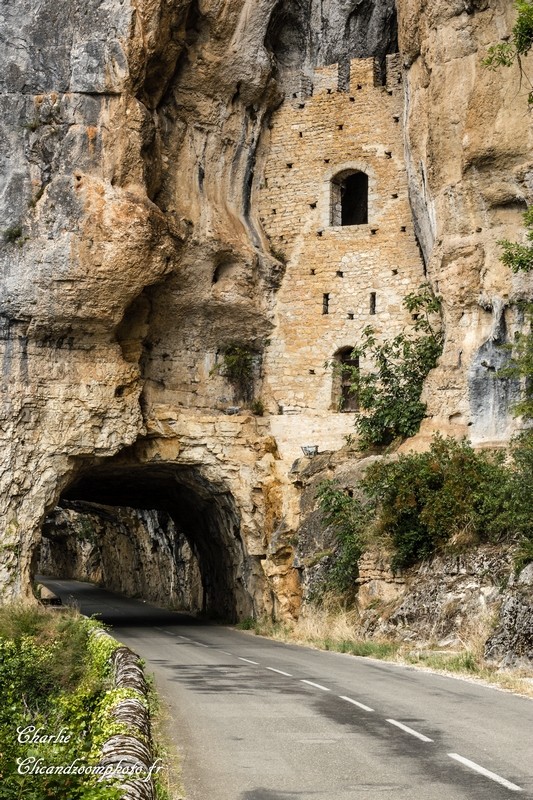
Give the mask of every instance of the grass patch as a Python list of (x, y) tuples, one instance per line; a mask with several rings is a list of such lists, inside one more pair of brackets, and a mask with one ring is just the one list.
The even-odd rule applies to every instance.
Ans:
[(404, 659), (407, 663), (426, 666), (432, 669), (463, 673), (478, 674), (484, 671), (481, 660), (472, 651), (466, 650), (461, 652), (443, 652), (421, 651), (414, 653), (409, 653), (404, 655)]
[(181, 766), (176, 745), (172, 743), (175, 726), (166, 707), (162, 703), (156, 692), (153, 675), (147, 674), (146, 678), (149, 691), (148, 695), (150, 712), (150, 718), (153, 736), (153, 760), (161, 759), (162, 769), (153, 775), (156, 800), (184, 800), (185, 794), (181, 779)]
[(248, 617), (236, 624), (236, 628), (240, 630), (255, 630), (257, 622), (254, 618)]
[[(116, 691), (112, 683), (110, 655), (118, 644), (108, 637), (95, 635), (95, 629), (100, 626), (69, 609), (58, 611), (13, 604), (0, 609), (0, 743), (2, 758), (0, 769), (0, 800), (42, 800), (46, 797), (67, 797), (71, 800), (113, 800), (121, 796), (121, 792), (109, 779), (99, 783), (95, 774), (78, 774), (77, 770), (61, 774), (58, 770), (73, 764), (86, 767), (98, 764), (102, 745), (112, 734), (125, 732), (109, 713)], [(32, 737), (19, 734), (25, 729), (32, 730), (56, 740), (32, 741)], [(36, 762), (49, 770), (39, 775), (30, 770)], [(64, 737), (57, 741), (60, 731)]]
[(383, 660), (390, 659), (396, 656), (400, 648), (398, 644), (386, 641), (361, 639), (362, 640), (336, 640), (326, 639), (324, 642), (324, 649), (353, 655), (361, 657), (369, 657)]
[(412, 651), (412, 645), (396, 641), (361, 636), (358, 632), (359, 613), (353, 609), (346, 609), (329, 597), (327, 606), (308, 606), (298, 621), (294, 623), (273, 622), (268, 619), (253, 620), (249, 627), (236, 626), (243, 630), (251, 630), (257, 634), (281, 641), (309, 646), (319, 649), (377, 659), (436, 671), (486, 682), (502, 689), (533, 697), (533, 670), (527, 669), (501, 670), (483, 660), (483, 644), (486, 639), (491, 620), (477, 621), (465, 638), (465, 650), (446, 651), (430, 647)]

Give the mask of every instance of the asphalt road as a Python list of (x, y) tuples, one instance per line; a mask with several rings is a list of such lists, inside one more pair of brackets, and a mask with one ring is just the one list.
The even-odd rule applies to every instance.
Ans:
[(84, 614), (97, 614), (113, 627), (115, 636), (143, 657), (170, 709), (173, 736), (182, 756), (184, 783), (188, 800), (382, 800), (501, 800), (518, 797), (533, 798), (533, 701), (471, 682), (377, 661), (275, 642), (243, 632), (206, 624), (75, 581), (40, 579), (66, 601), (73, 596)]

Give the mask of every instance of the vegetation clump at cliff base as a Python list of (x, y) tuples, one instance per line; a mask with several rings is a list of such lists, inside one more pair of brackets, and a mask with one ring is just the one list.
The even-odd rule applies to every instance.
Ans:
[(511, 462), (507, 464), (504, 452), (475, 451), (468, 442), (435, 436), (427, 452), (406, 454), (376, 462), (369, 466), (360, 484), (361, 496), (350, 497), (335, 481), (325, 481), (319, 486), (317, 494), (325, 525), (332, 527), (337, 540), (336, 551), (322, 589), (346, 595), (355, 590), (357, 562), (364, 550), (377, 544), (390, 555), (392, 568), (396, 570), (409, 567), (438, 553), (459, 552), (483, 543), (515, 543), (518, 547), (517, 568), (533, 559), (533, 436), (525, 434), (513, 444)]

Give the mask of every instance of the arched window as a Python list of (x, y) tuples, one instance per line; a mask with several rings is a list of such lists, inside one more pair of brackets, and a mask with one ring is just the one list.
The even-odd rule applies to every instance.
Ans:
[(357, 393), (353, 391), (353, 384), (355, 376), (359, 369), (359, 359), (352, 356), (353, 347), (345, 347), (338, 350), (334, 356), (333, 391), (333, 408), (341, 412), (354, 412), (359, 409), (359, 405)]
[(348, 226), (368, 224), (368, 175), (362, 171), (350, 170), (344, 170), (336, 175), (331, 182), (331, 226)]

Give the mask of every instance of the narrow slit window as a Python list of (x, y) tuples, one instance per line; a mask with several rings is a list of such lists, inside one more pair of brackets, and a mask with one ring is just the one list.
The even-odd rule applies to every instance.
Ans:
[(376, 313), (376, 292), (371, 292), (370, 294), (369, 311), (370, 315), (375, 315)]
[(322, 314), (325, 315), (329, 314), (329, 305), (330, 297), (329, 293), (324, 293), (323, 295), (322, 308)]

